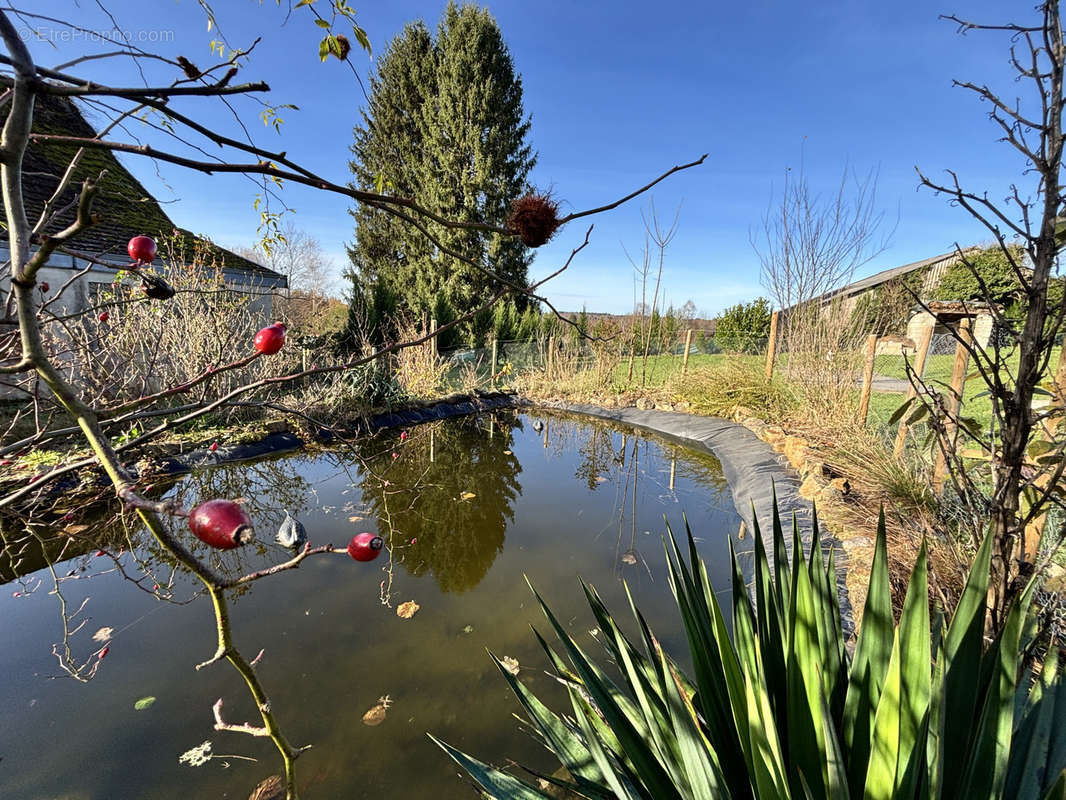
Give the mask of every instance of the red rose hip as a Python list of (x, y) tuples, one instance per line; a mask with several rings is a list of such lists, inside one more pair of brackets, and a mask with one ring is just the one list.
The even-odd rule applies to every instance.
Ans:
[(280, 322), (276, 322), (271, 325), (264, 328), (258, 331), (254, 339), (254, 347), (257, 352), (266, 355), (270, 355), (275, 354), (280, 351), (285, 343), (286, 332), (286, 328), (284, 324)]
[(152, 238), (143, 235), (139, 235), (130, 239), (128, 245), (128, 252), (131, 258), (136, 262), (150, 264), (156, 256), (157, 252), (157, 247), (155, 242)]
[(231, 549), (251, 541), (254, 535), (251, 520), (245, 510), (235, 502), (224, 499), (213, 499), (200, 504), (190, 512), (188, 520), (190, 529), (200, 540), (213, 547), (220, 549)]
[(109, 318), (109, 313), (105, 311), (98, 316), (98, 320), (103, 323), (108, 322)]
[(378, 556), (383, 548), (383, 540), (381, 536), (370, 532), (362, 532), (352, 538), (347, 547), (347, 552), (354, 560), (366, 562), (373, 560)]

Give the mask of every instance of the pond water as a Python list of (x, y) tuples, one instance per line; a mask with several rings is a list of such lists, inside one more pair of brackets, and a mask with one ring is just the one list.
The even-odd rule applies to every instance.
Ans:
[[(681, 537), (686, 512), (716, 590), (729, 590), (728, 538), (746, 550), (727, 484), (715, 459), (666, 442), (559, 417), (508, 411), (434, 423), (384, 433), (351, 447), (211, 469), (182, 479), (167, 490), (189, 507), (201, 496), (243, 498), (257, 528), (259, 544), (221, 555), (196, 550), (227, 573), (242, 574), (288, 557), (272, 539), (285, 507), (306, 523), (313, 544), (345, 544), (356, 531), (376, 531), (387, 537), (388, 550), (370, 564), (333, 553), (309, 558), (299, 568), (261, 580), (232, 598), (231, 613), (237, 644), (248, 659), (263, 651), (257, 670), (288, 741), (314, 745), (296, 764), (304, 798), (468, 798), (474, 795), (450, 760), (426, 736), (427, 731), (488, 762), (502, 764), (510, 760), (551, 771), (556, 764), (511, 715), (521, 710), (486, 651), (518, 660), (520, 678), (558, 710), (568, 707), (563, 690), (545, 673), (546, 659), (528, 626), (553, 637), (522, 576), (528, 576), (583, 648), (598, 653), (595, 625), (577, 578), (595, 585), (618, 617), (629, 621), (623, 579), (668, 652), (681, 657), (685, 643), (669, 591), (661, 539), (664, 513)], [(222, 697), (227, 722), (260, 722), (243, 682), (226, 662), (195, 670), (216, 648), (210, 603), (190, 575), (173, 574), (136, 532), (114, 524), (61, 535), (40, 529), (18, 554), (10, 531), (0, 599), (0, 796), (9, 800), (72, 800), (241, 798), (282, 766), (269, 740), (213, 730), (212, 705)], [(198, 767), (179, 762), (179, 756), (208, 740), (214, 757)], [(385, 695), (391, 700), (383, 721), (371, 727), (362, 719)], [(37, 535), (59, 564), (25, 574), (41, 555)], [(421, 606), (410, 620), (396, 615), (405, 600)], [(93, 636), (111, 628), (106, 658)]]

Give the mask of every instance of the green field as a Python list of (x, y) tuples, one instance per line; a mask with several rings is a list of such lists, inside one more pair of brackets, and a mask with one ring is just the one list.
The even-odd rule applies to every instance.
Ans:
[[(983, 381), (972, 363), (967, 368), (968, 379), (964, 387), (962, 415), (976, 419), (983, 427), (988, 425), (992, 418), (992, 404)], [(927, 358), (923, 379), (932, 388), (946, 392), (950, 384), (954, 355), (932, 355)], [(903, 394), (891, 392), (875, 392), (871, 397), (869, 419), (871, 425), (886, 425), (892, 414), (903, 401)], [(877, 356), (874, 367), (875, 375), (906, 380), (904, 359), (897, 356)], [(1049, 363), (1053, 370), (1057, 364), (1062, 348), (1056, 347), (1052, 351)], [(1013, 372), (1017, 369), (1018, 358), (1015, 353), (1007, 359), (1008, 369)]]

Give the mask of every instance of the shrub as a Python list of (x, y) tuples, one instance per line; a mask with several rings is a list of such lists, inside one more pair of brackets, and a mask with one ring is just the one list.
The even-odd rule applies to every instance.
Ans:
[(715, 336), (715, 341), (719, 348), (727, 352), (748, 353), (762, 352), (768, 339), (771, 321), (771, 304), (766, 298), (759, 298), (749, 303), (740, 303), (723, 311), (717, 321)]
[[(931, 628), (925, 547), (918, 553), (899, 624), (893, 621), (882, 513), (862, 628), (852, 657), (845, 646), (833, 554), (824, 565), (815, 518), (810, 559), (790, 567), (779, 517), (774, 512), (772, 573), (757, 525), (753, 605), (734, 555), (732, 599), (732, 636), (689, 531), (689, 567), (670, 533), (666, 541), (671, 585), (687, 636), (695, 674), (690, 680), (662, 649), (641, 613), (634, 608), (641, 649), (623, 633), (593, 588), (584, 589), (622, 682), (616, 683), (584, 653), (537, 595), (569, 661), (537, 634), (558, 678), (569, 690), (573, 716), (556, 715), (496, 660), (541, 739), (565, 768), (565, 778), (537, 776), (543, 781), (586, 798), (940, 798), (1061, 798), (1066, 789), (1066, 736), (1062, 726), (1066, 697), (1053, 651), (1035, 682), (1020, 674), (1025, 624), (1033, 589), (1031, 584), (1010, 611), (1001, 634), (989, 644), (984, 641), (991, 537), (976, 555), (963, 597), (946, 632), (939, 614)], [(433, 739), (493, 797), (533, 799), (553, 796)], [(792, 553), (804, 552), (794, 527)]]

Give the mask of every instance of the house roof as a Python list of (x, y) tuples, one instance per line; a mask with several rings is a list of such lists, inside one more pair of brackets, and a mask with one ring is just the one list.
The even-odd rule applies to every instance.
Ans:
[[(48, 229), (52, 232), (62, 230), (75, 219), (77, 190), (86, 178), (96, 178), (106, 169), (106, 174), (99, 182), (93, 210), (100, 220), (70, 240), (71, 248), (89, 253), (104, 260), (127, 261), (126, 246), (131, 237), (143, 234), (160, 240), (171, 236), (177, 252), (191, 252), (198, 246), (207, 248), (207, 255), (227, 269), (257, 274), (264, 278), (283, 279), (280, 274), (176, 226), (160, 205), (109, 150), (87, 148), (68, 188), (61, 196), (55, 207), (60, 210)], [(74, 146), (64, 143), (31, 141), (25, 153), (23, 164), (23, 193), (28, 218), (35, 223), (78, 149)], [(41, 94), (36, 97), (33, 131), (82, 137), (93, 137), (97, 134), (70, 98)], [(0, 230), (0, 240), (7, 240), (7, 230)]]
[[(918, 270), (935, 267), (947, 262), (952, 263), (958, 259), (959, 253), (956, 249), (951, 252), (885, 270), (847, 285), (841, 288), (828, 293), (822, 299), (828, 299), (840, 296), (851, 296), (875, 287), (888, 281)], [(966, 253), (981, 249), (978, 247), (971, 247), (962, 252)]]

